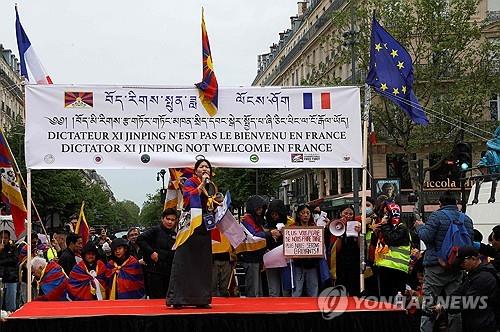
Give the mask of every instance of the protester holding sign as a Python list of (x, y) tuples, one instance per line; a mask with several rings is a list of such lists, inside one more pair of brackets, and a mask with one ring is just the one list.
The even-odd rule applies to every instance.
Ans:
[[(292, 292), (292, 297), (298, 297), (302, 296), (304, 285), (305, 285), (306, 296), (315, 297), (318, 295), (319, 287), (319, 258), (304, 258), (300, 259), (294, 259), (292, 264), (293, 270), (294, 288)], [(294, 226), (316, 226), (310, 209), (308, 205), (302, 205), (298, 207)]]

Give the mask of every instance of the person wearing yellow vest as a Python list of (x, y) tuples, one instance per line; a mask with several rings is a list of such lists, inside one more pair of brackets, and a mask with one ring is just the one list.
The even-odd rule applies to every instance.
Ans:
[(404, 292), (409, 270), (411, 244), (409, 231), (406, 225), (400, 221), (400, 207), (395, 203), (391, 201), (385, 201), (382, 210), (384, 214), (380, 222), (373, 226), (374, 232), (373, 236), (377, 236), (377, 246), (375, 250), (375, 265), (377, 268), (379, 296), (395, 296), (399, 292)]

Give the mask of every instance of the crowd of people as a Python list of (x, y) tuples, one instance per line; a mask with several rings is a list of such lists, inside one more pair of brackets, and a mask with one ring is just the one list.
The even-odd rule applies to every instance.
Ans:
[[(178, 210), (169, 208), (162, 212), (159, 224), (142, 232), (136, 227), (132, 227), (124, 238), (109, 239), (104, 231), (97, 235), (92, 228), (87, 244), (76, 233), (58, 232), (52, 234), (51, 246), (41, 242), (38, 234), (33, 234), (31, 243), (32, 271), (34, 278), (33, 297), (34, 301), (163, 298), (174, 308), (186, 306), (209, 307), (213, 296), (278, 297), (318, 296), (326, 287), (343, 286), (347, 296), (376, 296), (384, 300), (404, 293), (407, 299), (428, 297), (433, 301), (408, 312), (416, 330), (433, 331), (435, 325), (444, 324), (452, 331), (497, 331), (496, 315), (497, 271), (500, 265), (500, 225), (494, 228), (488, 240), (490, 245), (483, 244), (469, 217), (458, 210), (456, 200), (449, 191), (440, 196), (440, 209), (432, 213), (425, 223), (418, 220), (410, 227), (401, 220), (401, 210), (394, 198), (381, 195), (376, 200), (369, 198), (365, 207), (367, 216), (365, 289), (361, 292), (359, 281), (359, 268), (361, 223), (352, 206), (343, 207), (338, 216), (327, 217), (319, 208), (301, 204), (293, 213), (287, 210), (283, 201), (278, 199), (269, 201), (260, 196), (250, 196), (246, 203), (246, 212), (239, 222), (251, 235), (265, 240), (265, 246), (253, 250), (235, 251), (223, 233), (219, 241), (212, 241), (207, 225), (209, 220), (203, 187), (212, 174), (210, 162), (203, 160), (195, 165), (195, 176), (186, 182), (184, 190), (184, 212), (190, 211), (190, 223), (180, 226)], [(4, 310), (13, 311), (26, 301), (27, 245), (16, 247), (7, 230), (0, 231), (0, 271), (4, 286)], [(265, 267), (264, 254), (283, 244), (283, 226), (290, 227), (324, 226), (325, 256), (317, 258), (294, 258), (283, 267)], [(455, 223), (461, 223), (463, 231), (471, 240), (469, 244), (457, 249), (453, 267), (442, 261), (440, 252), (445, 245), (447, 234)], [(489, 297), (485, 308), (447, 307), (435, 300), (442, 296)], [(354, 232), (332, 233), (328, 231), (330, 223), (342, 223), (345, 227), (354, 221)], [(244, 270), (244, 288), (235, 286), (235, 265)], [(188, 227), (191, 232), (181, 234), (181, 227)], [(200, 208), (198, 220), (194, 213), (196, 206)], [(419, 241), (425, 242), (425, 250), (420, 250)]]

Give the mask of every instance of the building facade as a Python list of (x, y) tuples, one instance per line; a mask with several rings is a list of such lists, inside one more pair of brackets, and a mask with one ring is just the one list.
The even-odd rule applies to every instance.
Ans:
[[(279, 41), (270, 46), (269, 52), (258, 56), (258, 70), (252, 85), (261, 86), (299, 86), (305, 81), (310, 85), (322, 85), (322, 81), (331, 82), (340, 77), (339, 84), (352, 81), (351, 64), (339, 58), (339, 47), (343, 46), (342, 36), (345, 32), (335, 30), (333, 22), (337, 13), (349, 10), (351, 0), (310, 0), (297, 2), (298, 9), (297, 15), (290, 17), (290, 27), (279, 34)], [(335, 212), (336, 208), (352, 202), (353, 171), (360, 170), (342, 169), (291, 169), (283, 172), (284, 180), (278, 196), (292, 207), (305, 203), (319, 204), (324, 210)], [(398, 148), (384, 141), (383, 136), (380, 141), (370, 146), (369, 168), (372, 180), (368, 185), (372, 190), (373, 195), (377, 195), (383, 183), (394, 181), (400, 196), (404, 211), (409, 212), (413, 210), (413, 203), (408, 200), (412, 192), (412, 186), (408, 168), (407, 156)], [(435, 203), (440, 192), (447, 189), (460, 191), (459, 176), (445, 161), (441, 167), (426, 173), (424, 183), (424, 202)], [(500, 4), (494, 0), (481, 0), (477, 12), (471, 19), (481, 23), (482, 37), (500, 43)], [(484, 114), (484, 121), (500, 120), (500, 93), (491, 96), (488, 114)], [(432, 146), (427, 146), (419, 153), (413, 154), (412, 159), (424, 159), (424, 168), (434, 164), (440, 157), (432, 153)], [(473, 165), (477, 162), (486, 148), (483, 143), (475, 146), (473, 150)], [(363, 82), (367, 72), (356, 71), (357, 82)], [(309, 79), (314, 76), (318, 78), (313, 82)], [(429, 211), (436, 207), (430, 204)]]
[(0, 58), (0, 126), (5, 129), (9, 126), (9, 123), (17, 117), (24, 118), (24, 101), (22, 83), (22, 78), (19, 73), (20, 66), (18, 60), (10, 49), (6, 49), (0, 44), (1, 57)]

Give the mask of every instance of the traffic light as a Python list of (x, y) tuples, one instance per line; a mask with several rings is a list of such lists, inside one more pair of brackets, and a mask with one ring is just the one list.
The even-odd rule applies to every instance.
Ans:
[(459, 171), (465, 171), (471, 168), (472, 162), (472, 148), (470, 143), (464, 142), (460, 142), (455, 145), (454, 152), (454, 158), (455, 162), (458, 167)]

